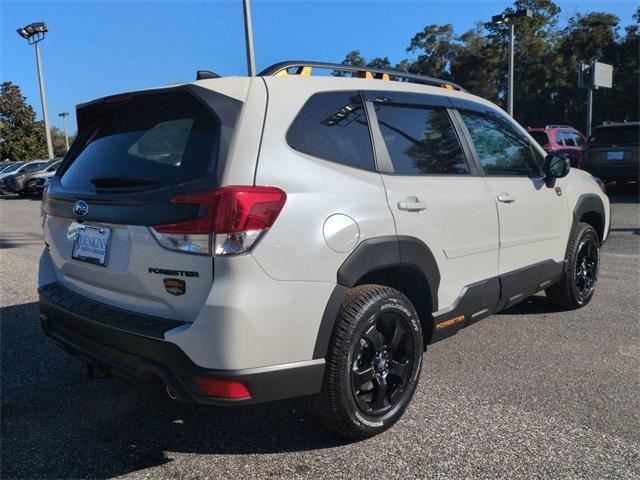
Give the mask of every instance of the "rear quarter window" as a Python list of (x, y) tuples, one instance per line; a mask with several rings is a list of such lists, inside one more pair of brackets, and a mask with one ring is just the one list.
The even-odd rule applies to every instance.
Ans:
[(289, 146), (298, 151), (315, 157), (362, 169), (371, 170), (375, 169), (369, 128), (361, 96), (357, 91), (339, 91), (335, 92), (323, 92), (315, 94), (309, 98), (294, 120), (287, 133), (286, 139)]

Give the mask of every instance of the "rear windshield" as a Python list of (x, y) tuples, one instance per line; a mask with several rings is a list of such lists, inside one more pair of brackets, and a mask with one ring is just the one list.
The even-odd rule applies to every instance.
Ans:
[(529, 134), (535, 139), (538, 144), (543, 145), (549, 143), (548, 137), (546, 132), (536, 131), (530, 131)]
[(117, 188), (173, 185), (204, 177), (213, 170), (219, 139), (219, 123), (216, 116), (188, 92), (167, 92), (155, 95), (145, 95), (114, 103), (103, 103), (88, 107), (88, 125), (82, 125), (81, 146), (63, 172), (61, 182), (64, 187), (75, 190), (83, 190), (99, 188)]
[(593, 145), (636, 145), (640, 143), (640, 125), (629, 125), (627, 126), (605, 127), (596, 128), (589, 139), (589, 143)]

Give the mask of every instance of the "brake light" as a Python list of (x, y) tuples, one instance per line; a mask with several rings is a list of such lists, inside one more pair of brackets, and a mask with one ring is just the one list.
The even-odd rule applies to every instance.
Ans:
[(177, 195), (171, 199), (171, 203), (179, 203), (200, 205), (200, 212), (197, 218), (178, 223), (155, 226), (151, 230), (160, 243), (167, 248), (192, 253), (215, 255), (231, 255), (245, 253), (252, 247), (261, 235), (273, 225), (286, 201), (286, 193), (275, 187), (253, 186), (231, 186), (212, 190), (208, 190)]
[(232, 399), (243, 399), (250, 398), (251, 394), (249, 389), (243, 382), (235, 380), (228, 380), (208, 378), (198, 377), (194, 377), (194, 382), (206, 396), (212, 397)]

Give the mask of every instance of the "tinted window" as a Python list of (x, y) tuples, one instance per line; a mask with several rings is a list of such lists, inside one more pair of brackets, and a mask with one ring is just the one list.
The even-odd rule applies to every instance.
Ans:
[(94, 189), (91, 179), (121, 177), (151, 180), (151, 185), (174, 185), (206, 176), (213, 169), (212, 160), (217, 152), (219, 133), (219, 123), (215, 116), (202, 104), (186, 92), (173, 92), (156, 95), (148, 95), (110, 104), (99, 105), (93, 115), (93, 124), (88, 126), (80, 141), (85, 143), (63, 172), (61, 180), (63, 186), (79, 190)]
[(569, 146), (576, 146), (575, 140), (572, 133), (570, 132), (566, 131), (562, 132), (562, 137), (564, 140), (564, 145)]
[(530, 134), (541, 146), (549, 143), (549, 140), (546, 132), (536, 131), (531, 131)]
[(21, 170), (22, 173), (30, 173), (42, 170), (47, 166), (47, 163), (42, 163), (28, 164), (24, 166)]
[(574, 140), (576, 146), (581, 146), (584, 144), (584, 140), (582, 136), (579, 133), (575, 132), (570, 132), (569, 135), (571, 135)]
[(287, 134), (287, 141), (292, 148), (303, 153), (346, 165), (370, 170), (374, 169), (373, 153), (369, 131), (363, 104), (359, 93), (354, 91), (343, 91), (341, 92), (326, 92), (313, 95), (305, 104), (291, 126)]
[(640, 141), (640, 125), (630, 125), (628, 126), (604, 127), (596, 128), (589, 139), (589, 144), (600, 145), (621, 145), (638, 144)]
[(420, 108), (390, 105), (376, 106), (376, 113), (381, 131), (396, 173), (401, 174), (468, 174), (469, 170), (466, 159), (446, 110), (442, 108)]
[(484, 171), (488, 175), (536, 176), (540, 174), (540, 167), (536, 161), (531, 147), (526, 139), (521, 135), (505, 120), (493, 115), (482, 114), (474, 112), (460, 111), (465, 123), (469, 130)]

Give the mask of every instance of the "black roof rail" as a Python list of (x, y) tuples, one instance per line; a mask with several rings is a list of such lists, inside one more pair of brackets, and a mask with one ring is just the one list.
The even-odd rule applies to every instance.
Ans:
[(285, 61), (274, 64), (261, 71), (257, 76), (275, 76), (288, 74), (288, 70), (296, 67), (298, 75), (310, 75), (310, 71), (314, 68), (346, 72), (354, 72), (364, 76), (364, 78), (375, 78), (389, 80), (393, 77), (414, 83), (441, 87), (464, 92), (467, 91), (458, 84), (443, 79), (404, 72), (399, 70), (389, 69), (374, 68), (363, 66), (355, 66), (323, 62), (305, 61)]

